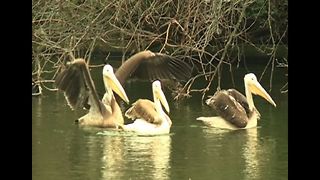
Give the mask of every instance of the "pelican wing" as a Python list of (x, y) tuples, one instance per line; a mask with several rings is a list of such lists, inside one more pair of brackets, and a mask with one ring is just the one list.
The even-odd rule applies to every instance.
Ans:
[(232, 96), (244, 109), (245, 110), (248, 117), (250, 117), (250, 116), (252, 113), (249, 108), (249, 105), (246, 97), (238, 91), (235, 89), (228, 89), (227, 91), (228, 95)]
[(212, 107), (216, 110), (217, 114), (227, 121), (239, 128), (243, 128), (246, 127), (248, 121), (248, 117), (245, 110), (241, 105), (233, 96), (229, 95), (227, 91), (223, 90), (216, 92), (213, 97), (212, 97), (206, 101), (208, 105)]
[(136, 54), (123, 63), (116, 72), (116, 76), (122, 85), (123, 85), (128, 78), (136, 78), (144, 80), (148, 80), (153, 81), (157, 79), (168, 79), (180, 81), (184, 81), (188, 80), (191, 75), (192, 68), (188, 64), (183, 61), (164, 54), (158, 53), (153, 53), (149, 51), (143, 51)]
[(162, 120), (162, 119), (158, 113), (156, 112), (155, 105), (152, 101), (145, 99), (140, 99), (131, 105), (133, 106), (131, 107), (126, 111), (125, 116), (133, 120), (138, 119), (142, 119), (150, 123), (157, 124), (161, 124)]
[(89, 72), (86, 62), (82, 59), (76, 59), (63, 71), (56, 77), (55, 81), (57, 88), (63, 91), (69, 106), (74, 110), (75, 109), (82, 108), (87, 106), (88, 99), (91, 107), (98, 111), (103, 115), (105, 113), (104, 108), (99, 99), (92, 79)]

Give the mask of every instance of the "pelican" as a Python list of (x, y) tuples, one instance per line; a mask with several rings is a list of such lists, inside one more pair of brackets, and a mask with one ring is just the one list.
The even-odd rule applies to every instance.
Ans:
[(75, 109), (86, 107), (86, 100), (88, 100), (88, 104), (90, 105), (89, 112), (85, 115), (78, 119), (77, 122), (81, 125), (100, 127), (107, 128), (116, 128), (120, 125), (124, 124), (124, 121), (121, 110), (114, 97), (113, 90), (121, 98), (127, 103), (129, 103), (129, 100), (123, 88), (120, 83), (114, 75), (112, 66), (108, 64), (104, 66), (103, 71), (103, 78), (105, 89), (106, 91), (102, 100), (99, 100), (98, 95), (96, 90), (92, 79), (90, 75), (88, 67), (84, 59), (76, 59), (70, 63), (68, 67), (58, 75), (55, 81), (57, 88), (63, 91), (69, 106), (74, 110)]
[(252, 73), (250, 73), (245, 75), (244, 80), (246, 97), (236, 90), (232, 89), (217, 91), (213, 96), (206, 100), (206, 104), (216, 110), (219, 116), (217, 117), (198, 117), (197, 120), (203, 121), (203, 123), (209, 126), (226, 129), (233, 129), (231, 130), (239, 129), (243, 129), (255, 127), (257, 126), (257, 120), (260, 119), (260, 114), (254, 105), (252, 94), (259, 95), (265, 99), (275, 107), (277, 106), (270, 96), (260, 84), (257, 80), (256, 76)]
[[(90, 106), (89, 113), (79, 119), (78, 122), (82, 125), (96, 126), (101, 127), (116, 128), (124, 124), (124, 122), (121, 110), (113, 94), (112, 90), (122, 98), (127, 104), (129, 100), (123, 88), (128, 78), (146, 79), (152, 81), (156, 79), (166, 79), (180, 81), (186, 81), (191, 75), (191, 68), (188, 64), (181, 60), (173, 58), (167, 55), (160, 53), (156, 53), (146, 50), (137, 53), (124, 62), (117, 70), (115, 74), (113, 74), (113, 68), (109, 65), (104, 66), (103, 73), (103, 78), (106, 90), (103, 98), (100, 102), (87, 66), (83, 59), (78, 59), (72, 62), (67, 69), (57, 76), (56, 81), (57, 88), (65, 92), (65, 96), (69, 106), (73, 109), (81, 108)], [(140, 102), (143, 104), (144, 100)], [(87, 99), (89, 103), (86, 103)]]
[(124, 131), (132, 131), (137, 133), (141, 135), (152, 135), (167, 134), (170, 132), (170, 128), (172, 124), (171, 120), (168, 116), (163, 110), (161, 104), (164, 106), (165, 110), (169, 113), (169, 106), (162, 90), (161, 89), (161, 82), (157, 80), (152, 83), (153, 98), (154, 102), (146, 99), (139, 99), (125, 112), (125, 116), (135, 121), (133, 123), (121, 126)]

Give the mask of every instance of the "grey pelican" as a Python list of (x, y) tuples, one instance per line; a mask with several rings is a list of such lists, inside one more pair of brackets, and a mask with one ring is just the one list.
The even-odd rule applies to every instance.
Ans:
[(275, 107), (277, 106), (270, 96), (260, 84), (257, 80), (256, 76), (252, 73), (250, 73), (245, 75), (244, 80), (246, 97), (236, 90), (235, 89), (221, 90), (216, 92), (213, 96), (206, 100), (206, 104), (215, 109), (219, 116), (215, 117), (198, 117), (197, 120), (203, 121), (203, 123), (209, 126), (220, 128), (229, 129), (243, 129), (255, 127), (257, 126), (257, 121), (260, 117), (260, 114), (254, 105), (252, 94), (259, 95), (265, 99)]
[(132, 131), (137, 133), (141, 135), (148, 135), (169, 134), (172, 122), (168, 115), (163, 111), (161, 104), (164, 106), (165, 110), (169, 113), (169, 106), (162, 90), (161, 89), (161, 82), (157, 80), (152, 83), (153, 98), (153, 102), (149, 100), (145, 99), (139, 99), (125, 112), (125, 116), (133, 120), (133, 123), (122, 126), (122, 129), (126, 131)]
[[(89, 113), (82, 117), (78, 120), (80, 124), (93, 126), (114, 128), (124, 124), (122, 112), (113, 95), (112, 90), (114, 90), (124, 101), (129, 102), (125, 92), (122, 87), (129, 78), (146, 79), (152, 81), (156, 79), (167, 79), (179, 81), (186, 81), (191, 75), (191, 67), (186, 63), (181, 60), (173, 58), (167, 55), (160, 53), (154, 53), (148, 50), (145, 50), (137, 53), (124, 62), (116, 71), (114, 76), (112, 68), (110, 65), (106, 65), (103, 70), (104, 82), (106, 88), (106, 92), (101, 102), (99, 99), (89, 72), (87, 65), (83, 59), (78, 59), (72, 62), (67, 69), (57, 76), (56, 81), (57, 88), (65, 92), (65, 96), (69, 105), (73, 109), (86, 107), (90, 106)], [(88, 104), (85, 102), (89, 99)], [(144, 100), (140, 102), (143, 104)]]
[(124, 124), (124, 121), (121, 110), (114, 97), (113, 91), (119, 95), (125, 102), (129, 103), (129, 100), (123, 88), (113, 73), (113, 69), (111, 65), (105, 65), (103, 69), (103, 79), (106, 92), (105, 91), (104, 97), (100, 101), (96, 91), (95, 86), (91, 77), (89, 71), (88, 67), (84, 59), (76, 59), (70, 63), (68, 67), (58, 75), (55, 81), (57, 88), (63, 91), (69, 106), (73, 109), (82, 108), (86, 106), (87, 100), (90, 107), (89, 112), (78, 120), (79, 124), (83, 125), (110, 128), (115, 128), (120, 125)]

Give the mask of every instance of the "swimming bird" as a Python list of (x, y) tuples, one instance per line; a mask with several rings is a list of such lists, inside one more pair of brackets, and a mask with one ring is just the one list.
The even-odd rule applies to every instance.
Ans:
[(93, 81), (89, 72), (88, 66), (84, 59), (76, 59), (70, 63), (67, 68), (58, 75), (55, 81), (57, 88), (63, 91), (69, 106), (74, 110), (80, 108), (89, 107), (89, 112), (85, 115), (78, 119), (77, 122), (81, 125), (100, 127), (107, 128), (116, 128), (120, 125), (124, 125), (124, 121), (120, 107), (116, 101), (114, 96), (113, 91), (121, 98), (127, 103), (129, 103), (129, 100), (123, 88), (120, 83), (115, 76), (113, 70), (112, 66), (108, 64), (104, 66), (103, 71), (103, 80), (106, 91), (101, 101), (99, 98)]
[(252, 73), (250, 73), (245, 75), (244, 80), (246, 97), (238, 91), (234, 89), (222, 90), (216, 92), (213, 96), (206, 100), (206, 104), (213, 108), (219, 116), (215, 117), (198, 117), (197, 120), (201, 121), (205, 124), (209, 126), (220, 128), (229, 129), (243, 129), (255, 127), (257, 126), (257, 120), (260, 119), (260, 114), (256, 108), (254, 104), (252, 94), (259, 95), (265, 99), (275, 107), (277, 106), (274, 101), (257, 80), (256, 76)]
[(145, 99), (139, 99), (125, 112), (125, 116), (135, 121), (132, 123), (120, 127), (126, 131), (132, 131), (137, 133), (141, 135), (150, 135), (169, 134), (172, 122), (168, 115), (163, 111), (161, 103), (164, 107), (168, 114), (169, 112), (169, 106), (164, 94), (162, 90), (160, 81), (157, 80), (152, 83), (153, 102), (149, 100)]

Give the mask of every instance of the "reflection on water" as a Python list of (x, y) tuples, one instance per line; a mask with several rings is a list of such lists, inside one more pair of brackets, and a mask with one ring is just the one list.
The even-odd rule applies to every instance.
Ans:
[[(170, 160), (171, 144), (171, 139), (170, 135), (156, 136), (128, 136), (125, 134), (119, 134), (119, 136), (114, 135), (110, 136), (103, 136), (102, 141), (103, 146), (102, 149), (102, 167), (101, 169), (102, 179), (115, 179), (119, 178), (128, 179), (169, 179), (169, 164)], [(128, 175), (128, 171), (130, 172)]]
[[(259, 133), (262, 127), (260, 127), (242, 130), (238, 130), (234, 131), (215, 128), (203, 128), (204, 137), (209, 139), (207, 139), (208, 150), (214, 148), (213, 152), (217, 155), (216, 156), (222, 158), (216, 161), (224, 162), (224, 164), (219, 164), (219, 168), (221, 177), (215, 177), (220, 179), (232, 179), (236, 177), (239, 179), (269, 179), (267, 177), (272, 177), (270, 170), (271, 168), (270, 163), (274, 162), (275, 143), (276, 143), (274, 139), (268, 139), (260, 137)], [(234, 170), (234, 166), (243, 170), (239, 172), (235, 177)], [(223, 144), (215, 144), (215, 142), (223, 142)], [(234, 175), (230, 175), (231, 172)]]
[(243, 149), (243, 157), (245, 162), (245, 166), (244, 171), (246, 179), (260, 179), (259, 161), (258, 152), (257, 152), (259, 148), (257, 133), (258, 133), (258, 128), (252, 128), (246, 130), (246, 138)]
[(37, 125), (35, 126), (39, 126), (41, 125), (40, 122), (41, 124), (42, 114), (42, 98), (34, 98), (33, 100), (35, 104), (38, 108), (37, 109), (33, 114), (35, 117), (33, 119), (37, 120), (33, 122)]
[[(256, 128), (246, 129), (246, 141), (243, 148), (243, 157), (245, 161), (245, 166), (244, 171), (246, 179), (261, 179), (260, 169), (262, 166), (258, 163), (262, 163), (259, 160), (258, 152), (261, 148), (258, 142), (258, 136), (257, 138), (258, 129)], [(269, 157), (263, 157), (266, 159)]]
[(101, 170), (102, 178), (105, 179), (115, 178), (119, 177), (123, 177), (125, 170), (121, 168), (125, 167), (126, 160), (124, 157), (125, 152), (124, 151), (124, 138), (119, 136), (119, 137), (113, 136), (115, 137), (103, 137), (102, 140), (102, 145), (101, 149), (102, 149), (101, 163), (102, 165)]

